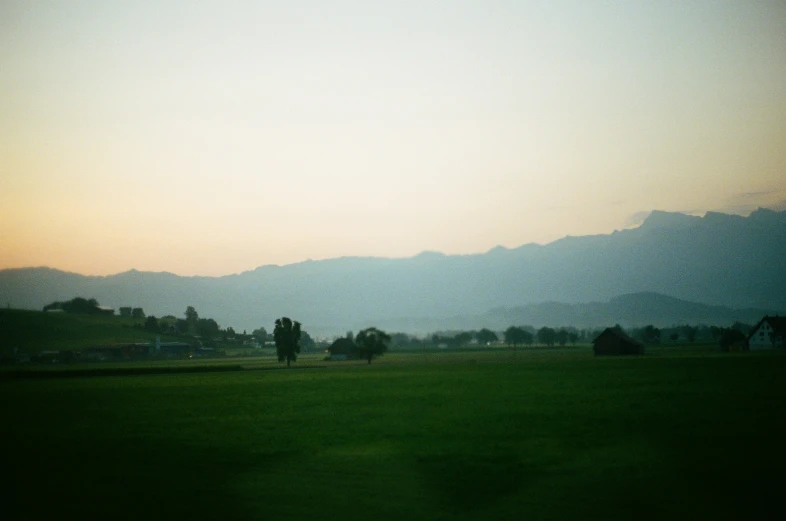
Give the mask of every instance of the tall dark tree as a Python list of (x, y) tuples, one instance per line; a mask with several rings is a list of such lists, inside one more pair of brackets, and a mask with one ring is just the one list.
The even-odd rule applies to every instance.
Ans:
[(370, 327), (359, 332), (355, 338), (355, 343), (357, 347), (358, 354), (363, 358), (367, 359), (369, 365), (374, 356), (380, 356), (383, 352), (387, 350), (388, 344), (392, 338), (386, 333), (374, 327)]
[(188, 324), (189, 329), (191, 333), (196, 332), (197, 325), (199, 317), (197, 312), (193, 306), (187, 306), (185, 313), (186, 321)]
[(287, 317), (283, 317), (276, 320), (273, 334), (279, 361), (286, 361), (289, 368), (291, 361), (296, 361), (297, 355), (300, 351), (301, 324)]
[(556, 331), (556, 342), (562, 347), (564, 347), (568, 340), (569, 333), (568, 332), (565, 328), (560, 328), (560, 329)]

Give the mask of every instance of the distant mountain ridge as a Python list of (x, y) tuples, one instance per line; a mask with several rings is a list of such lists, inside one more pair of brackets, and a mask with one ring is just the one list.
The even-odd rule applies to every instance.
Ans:
[(556, 327), (568, 324), (578, 327), (619, 324), (629, 327), (643, 326), (649, 324), (659, 327), (664, 327), (682, 324), (695, 324), (728, 326), (735, 322), (754, 323), (764, 316), (777, 314), (778, 310), (752, 308), (738, 309), (725, 306), (715, 306), (682, 300), (656, 293), (644, 292), (618, 296), (606, 302), (593, 302), (581, 304), (565, 304), (550, 302), (511, 308), (499, 308), (490, 311), (486, 316), (497, 318), (497, 323), (508, 324), (534, 324)]
[[(143, 307), (149, 315), (182, 314), (187, 305), (194, 305), (201, 315), (215, 318), (220, 324), (242, 329), (271, 326), (275, 318), (286, 315), (301, 320), (307, 330), (337, 333), (374, 324), (440, 324), (459, 319), (505, 317), (513, 323), (539, 324), (525, 318), (535, 304), (552, 303), (555, 315), (560, 306), (581, 304), (587, 307), (563, 315), (578, 320), (597, 320), (599, 325), (626, 321), (616, 317), (629, 316), (632, 321), (638, 304), (620, 296), (631, 294), (665, 294), (675, 299), (735, 310), (746, 309), (786, 312), (786, 212), (759, 209), (747, 217), (710, 212), (703, 217), (655, 211), (637, 228), (596, 236), (566, 237), (546, 245), (528, 244), (512, 249), (497, 247), (483, 254), (451, 255), (429, 252), (405, 259), (347, 257), (277, 266), (269, 265), (239, 274), (220, 277), (183, 277), (168, 273), (130, 271), (106, 277), (86, 276), (45, 268), (0, 270), (0, 304), (39, 310), (46, 304), (79, 296), (96, 298), (102, 305)], [(611, 305), (606, 311), (592, 311), (591, 302)], [(688, 321), (689, 307), (679, 306)]]

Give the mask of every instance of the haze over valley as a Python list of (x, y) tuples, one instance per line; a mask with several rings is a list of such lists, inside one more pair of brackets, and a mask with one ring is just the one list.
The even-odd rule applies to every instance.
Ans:
[(96, 298), (102, 305), (142, 307), (148, 315), (180, 314), (190, 304), (222, 325), (248, 331), (271, 324), (279, 316), (297, 317), (311, 333), (329, 337), (374, 324), (389, 330), (423, 334), (438, 330), (488, 327), (502, 329), (512, 324), (594, 327), (618, 323), (625, 326), (668, 325), (686, 322), (729, 326), (735, 320), (754, 322), (764, 314), (786, 312), (786, 277), (781, 276), (786, 250), (786, 212), (759, 209), (747, 217), (708, 212), (704, 217), (655, 211), (637, 228), (596, 236), (568, 237), (546, 245), (530, 244), (511, 249), (499, 247), (480, 255), (452, 255), (428, 252), (406, 259), (348, 257), (278, 266), (272, 265), (225, 277), (183, 277), (168, 273), (130, 271), (106, 277), (85, 276), (46, 268), (0, 270), (0, 294), (5, 305), (36, 310), (51, 302), (80, 296)]
[(43, 520), (78, 519), (430, 521), (786, 519), (783, 477), (786, 455), (786, 2), (782, 0), (384, 0), (0, 0), (0, 444), (4, 451), (3, 511)]

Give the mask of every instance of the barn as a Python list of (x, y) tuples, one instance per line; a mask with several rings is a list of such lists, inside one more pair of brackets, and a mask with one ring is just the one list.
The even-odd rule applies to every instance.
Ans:
[(593, 351), (596, 356), (603, 355), (612, 355), (643, 354), (643, 345), (633, 339), (617, 328), (607, 328), (593, 340)]

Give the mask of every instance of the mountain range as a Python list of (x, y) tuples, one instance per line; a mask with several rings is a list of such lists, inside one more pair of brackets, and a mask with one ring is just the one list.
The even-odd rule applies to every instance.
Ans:
[(102, 305), (142, 307), (147, 314), (181, 316), (190, 304), (203, 316), (214, 318), (223, 326), (250, 330), (263, 326), (270, 330), (276, 317), (289, 316), (302, 322), (305, 329), (319, 335), (337, 334), (374, 324), (393, 331), (417, 332), (484, 327), (503, 328), (512, 325), (569, 325), (588, 327), (618, 323), (625, 325), (696, 323), (728, 325), (735, 320), (754, 321), (766, 313), (786, 312), (786, 213), (760, 208), (747, 217), (710, 212), (702, 217), (655, 211), (637, 228), (596, 236), (567, 237), (545, 245), (529, 244), (510, 249), (499, 246), (483, 254), (451, 255), (429, 252), (405, 259), (346, 257), (279, 266), (265, 265), (248, 272), (220, 277), (186, 277), (165, 273), (131, 271), (109, 276), (86, 276), (43, 267), (0, 270), (0, 303), (16, 308), (39, 309), (51, 302), (80, 296), (97, 299)]

